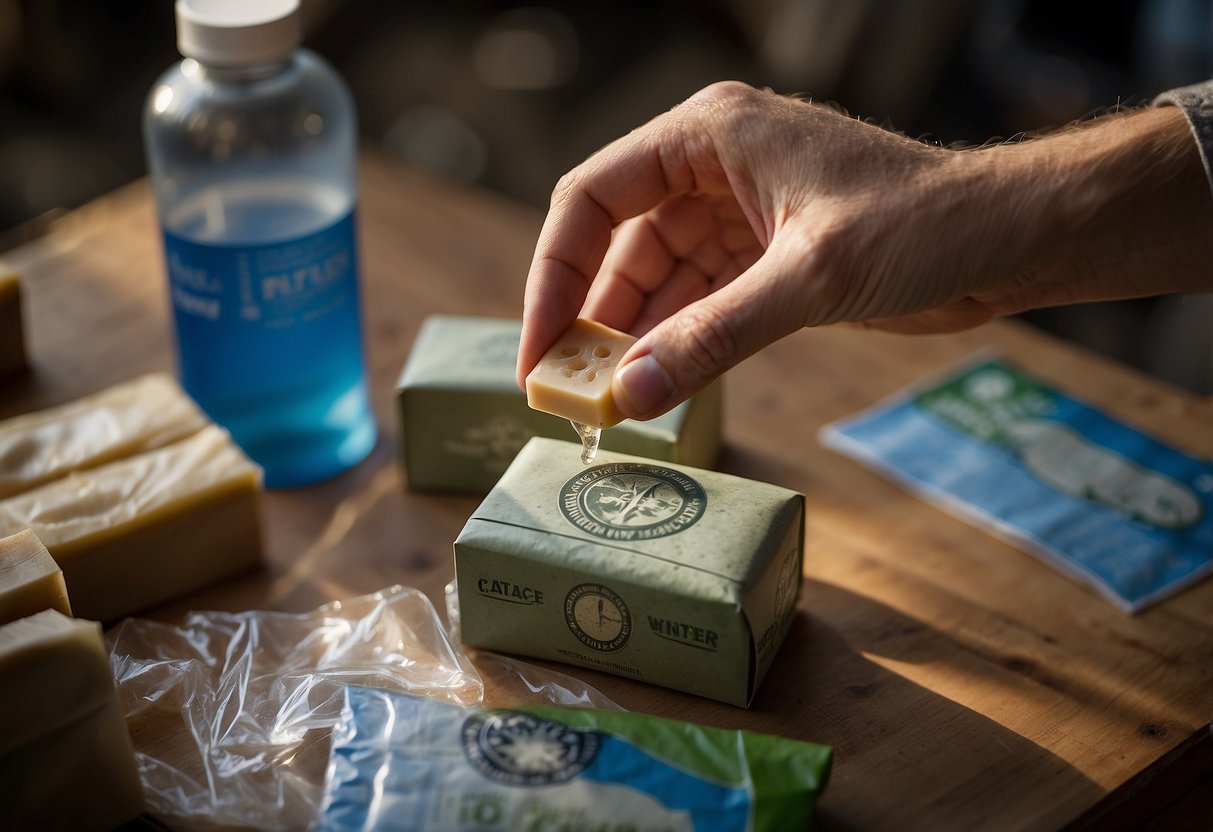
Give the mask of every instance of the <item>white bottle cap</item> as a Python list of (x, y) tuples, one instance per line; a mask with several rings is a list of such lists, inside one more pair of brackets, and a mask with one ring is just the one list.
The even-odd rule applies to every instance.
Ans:
[(302, 30), (298, 0), (178, 0), (175, 5), (178, 49), (181, 54), (207, 64), (223, 66), (248, 66), (278, 62), (286, 58), (302, 42)]

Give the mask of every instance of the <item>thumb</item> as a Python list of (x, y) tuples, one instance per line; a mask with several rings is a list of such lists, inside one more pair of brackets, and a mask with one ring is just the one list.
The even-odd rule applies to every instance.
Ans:
[(649, 419), (663, 414), (708, 385), (726, 371), (774, 341), (800, 328), (803, 318), (795, 315), (794, 304), (782, 302), (777, 282), (761, 279), (765, 256), (742, 276), (710, 295), (685, 307), (660, 323), (637, 341), (622, 359), (612, 381), (612, 395), (621, 412), (630, 419)]

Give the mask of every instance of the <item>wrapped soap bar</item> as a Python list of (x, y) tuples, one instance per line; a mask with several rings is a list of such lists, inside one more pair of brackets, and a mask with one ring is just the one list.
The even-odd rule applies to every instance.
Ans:
[(600, 453), (598, 465), (582, 466), (577, 444), (541, 438), (531, 440), (468, 521), (454, 544), (463, 641), (470, 645), (571, 663), (669, 687), (747, 707), (791, 624), (801, 580), (804, 508), (802, 495), (786, 489), (725, 474), (612, 453)]
[(201, 430), (210, 422), (170, 375), (156, 372), (56, 407), (0, 421), (0, 499), (26, 491), (75, 471), (87, 469), (163, 446)]
[(28, 529), (0, 539), (0, 625), (49, 609), (54, 609), (68, 616), (72, 615), (62, 572), (43, 544), (33, 532)]
[[(574, 440), (576, 435), (568, 420), (531, 409), (514, 376), (522, 323), (515, 320), (472, 317), (430, 316), (421, 329), (397, 385), (400, 462), (411, 489), (480, 492), (490, 489), (528, 439), (535, 436)], [(712, 467), (718, 454), (721, 440), (721, 395), (719, 382), (660, 417), (644, 422), (626, 420), (603, 432), (601, 448), (697, 467)]]
[(104, 832), (136, 817), (142, 811), (143, 795), (137, 768), (99, 624), (71, 619), (54, 610), (47, 610), (0, 627), (0, 829), (76, 832)]
[(0, 266), (0, 377), (18, 372), (28, 365), (24, 342), (24, 332), (22, 312), (22, 297), (21, 284), (17, 274), (5, 271)]
[(330, 832), (521, 830), (745, 830), (756, 832), (808, 829), (814, 821), (816, 803), (828, 779), (832, 753), (829, 747), (752, 732), (716, 729), (635, 713), (551, 707), (498, 710), (472, 708), (377, 689), (348, 687), (342, 721), (334, 732), (319, 830)]
[(174, 444), (86, 471), (78, 472), (0, 502), (0, 536), (32, 528), (61, 567), (76, 615), (108, 622), (259, 565), (261, 550), (257, 509), (261, 472), (218, 426), (212, 425)]

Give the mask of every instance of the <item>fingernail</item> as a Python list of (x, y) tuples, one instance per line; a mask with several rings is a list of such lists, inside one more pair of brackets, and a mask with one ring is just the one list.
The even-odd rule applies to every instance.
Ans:
[(674, 392), (673, 384), (670, 376), (651, 354), (628, 363), (617, 372), (616, 379), (620, 391), (633, 412), (639, 415), (647, 414), (665, 402)]

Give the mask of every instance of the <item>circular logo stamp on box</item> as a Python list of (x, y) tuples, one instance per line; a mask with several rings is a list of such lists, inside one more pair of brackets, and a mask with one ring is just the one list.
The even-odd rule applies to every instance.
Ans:
[(651, 464), (626, 462), (599, 465), (588, 469), (564, 483), (559, 496), (560, 511), (573, 525), (590, 534), (610, 540), (624, 541), (645, 540), (677, 534), (687, 529), (703, 516), (707, 503), (707, 493), (697, 481), (679, 471)]
[(573, 635), (584, 645), (599, 652), (615, 652), (625, 646), (631, 635), (632, 625), (630, 613), (624, 600), (610, 588), (596, 583), (586, 583), (574, 587), (567, 595), (565, 601), (565, 613), (566, 623)]
[(573, 728), (559, 722), (520, 712), (474, 714), (465, 720), (461, 730), (465, 757), (475, 770), (492, 781), (517, 786), (542, 786), (567, 782), (577, 776), (594, 761), (600, 747), (600, 736), (596, 731)]

